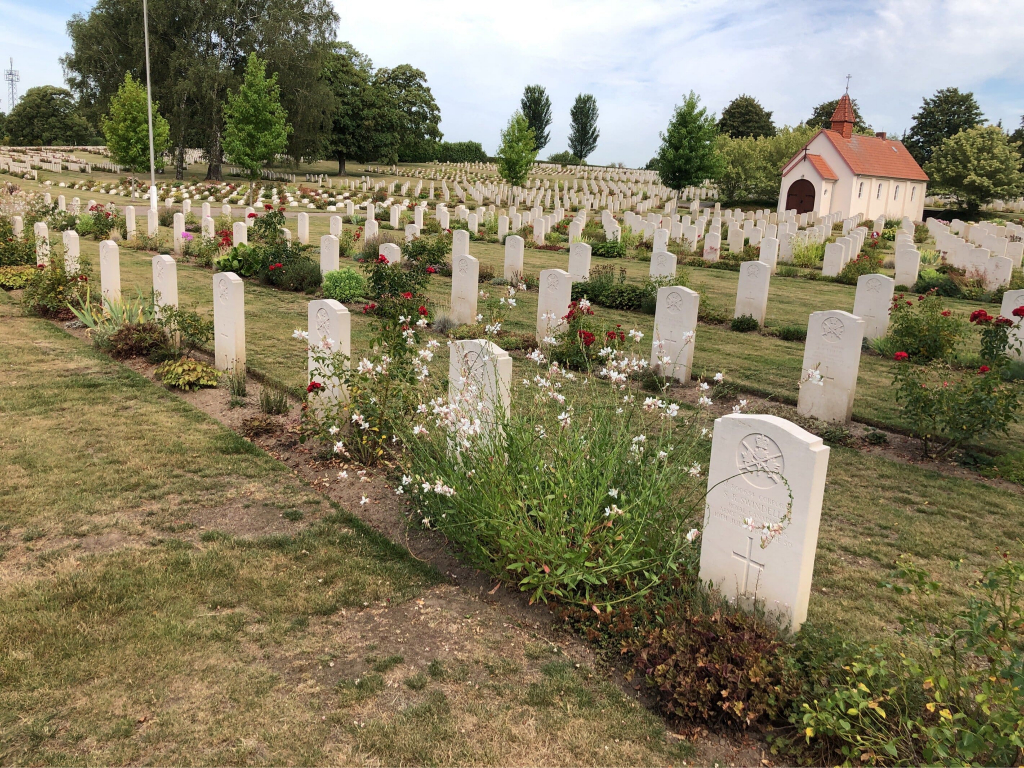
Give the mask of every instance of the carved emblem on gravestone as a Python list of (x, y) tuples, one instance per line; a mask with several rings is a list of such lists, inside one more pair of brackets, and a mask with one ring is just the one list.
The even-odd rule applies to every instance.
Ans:
[(823, 321), (821, 326), (822, 338), (829, 343), (836, 343), (840, 341), (845, 331), (845, 325), (841, 319), (837, 317), (828, 317)]
[(755, 262), (750, 262), (748, 268), (748, 272), (750, 277), (755, 279), (759, 276), (760, 266)]
[(780, 447), (772, 438), (760, 433), (753, 433), (742, 439), (737, 449), (737, 466), (746, 481), (755, 487), (765, 489), (772, 488), (782, 482), (781, 474), (784, 470), (784, 458)]
[(678, 291), (671, 291), (666, 298), (666, 305), (669, 311), (675, 313), (681, 311), (683, 303), (683, 295)]
[(228, 298), (229, 286), (226, 278), (221, 278), (218, 283), (218, 297), (221, 303), (225, 304)]
[(469, 350), (463, 354), (463, 365), (466, 373), (470, 375), (476, 371), (480, 358), (480, 353), (476, 350)]
[(547, 286), (549, 290), (557, 290), (559, 285), (559, 279), (558, 275), (554, 274), (549, 274), (547, 281)]
[(329, 314), (325, 308), (321, 307), (316, 314), (316, 328), (318, 335), (322, 338), (329, 337), (330, 333), (330, 318)]
[(876, 293), (880, 292), (882, 286), (882, 282), (878, 277), (873, 277), (866, 282), (866, 290), (872, 293)]
[(460, 258), (459, 263), (458, 269), (459, 273), (463, 275), (467, 274), (468, 270), (468, 260), (464, 258)]
[(164, 276), (164, 263), (162, 260), (157, 262), (156, 269), (156, 277), (157, 281), (162, 281)]
[(660, 268), (667, 268), (668, 264), (668, 256), (663, 253), (659, 255), (657, 261), (657, 266)]

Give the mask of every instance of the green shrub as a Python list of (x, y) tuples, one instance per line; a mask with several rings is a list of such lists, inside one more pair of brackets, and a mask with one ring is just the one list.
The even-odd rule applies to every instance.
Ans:
[(213, 321), (205, 318), (193, 309), (184, 309), (171, 305), (165, 305), (160, 308), (159, 316), (156, 320), (165, 332), (176, 352), (176, 357), (191, 357), (192, 353), (207, 344), (213, 339), (214, 328)]
[(222, 374), (212, 366), (204, 362), (187, 357), (183, 357), (176, 360), (169, 360), (157, 367), (154, 372), (157, 378), (169, 386), (188, 391), (193, 391), (203, 388), (216, 387)]
[(967, 324), (945, 308), (939, 296), (931, 292), (918, 296), (916, 300), (908, 299), (902, 292), (894, 297), (890, 313), (890, 323), (886, 337), (887, 346), (908, 354), (911, 359), (921, 361), (950, 358), (967, 333)]
[(620, 241), (613, 240), (602, 242), (591, 242), (591, 255), (603, 258), (623, 258), (626, 254), (626, 246)]
[(962, 298), (962, 291), (960, 287), (948, 274), (944, 274), (934, 269), (922, 269), (912, 289), (914, 293), (922, 294), (932, 292), (936, 295), (949, 298)]
[(24, 288), (35, 274), (37, 270), (35, 266), (26, 265), (22, 266), (4, 266), (0, 267), (0, 288), (8, 290), (14, 290)]
[(452, 245), (452, 238), (450, 234), (440, 232), (435, 235), (422, 235), (402, 245), (403, 258), (410, 261), (432, 264), (443, 262), (451, 251)]
[(799, 691), (799, 677), (789, 659), (789, 650), (777, 627), (763, 617), (727, 606), (704, 612), (687, 599), (659, 618), (666, 626), (651, 629), (634, 648), (634, 666), (642, 672), (658, 697), (660, 709), (668, 715), (688, 723), (746, 727), (757, 722), (769, 722), (784, 713)]
[(851, 285), (856, 285), (860, 276), (868, 274), (876, 273), (882, 268), (882, 256), (864, 253), (847, 263), (836, 278), (836, 282)]
[(128, 323), (123, 325), (106, 339), (105, 348), (115, 359), (123, 359), (137, 357), (147, 357), (167, 347), (167, 337), (163, 329), (156, 322), (148, 321), (141, 323)]
[(332, 271), (323, 276), (323, 286), (322, 291), (325, 298), (332, 299), (342, 302), (350, 302), (364, 295), (366, 290), (366, 282), (363, 276), (353, 269), (349, 268), (344, 268)]
[(320, 265), (299, 249), (293, 248), (277, 248), (281, 260), (267, 265), (267, 269), (261, 273), (261, 281), (283, 290), (310, 293), (315, 292), (322, 283), (323, 276), (320, 269)]
[(44, 268), (37, 268), (25, 286), (22, 301), (29, 310), (42, 316), (56, 318), (68, 318), (72, 317), (71, 304), (88, 300), (90, 267), (89, 262), (82, 260), (78, 274), (69, 274), (65, 267), (62, 244), (56, 243), (51, 246), (49, 265)]
[(733, 331), (745, 333), (760, 330), (760, 323), (752, 315), (746, 314), (738, 317), (734, 317), (731, 322), (730, 326)]
[(807, 268), (819, 266), (822, 262), (824, 254), (825, 246), (823, 243), (814, 243), (802, 244), (796, 243), (793, 247), (792, 265)]
[(243, 243), (232, 248), (215, 261), (215, 268), (219, 271), (230, 271), (242, 277), (254, 276), (264, 270), (267, 265), (266, 253), (264, 249), (256, 246)]
[(211, 267), (220, 254), (219, 241), (213, 238), (194, 236), (182, 239), (182, 259), (194, 263), (198, 266), (205, 267)]
[(805, 326), (795, 325), (785, 325), (778, 328), (778, 337), (785, 341), (803, 342), (806, 341), (807, 330)]
[(282, 391), (274, 387), (265, 385), (260, 388), (259, 399), (260, 410), (267, 415), (279, 415), (286, 414), (289, 410), (289, 404), (286, 394)]

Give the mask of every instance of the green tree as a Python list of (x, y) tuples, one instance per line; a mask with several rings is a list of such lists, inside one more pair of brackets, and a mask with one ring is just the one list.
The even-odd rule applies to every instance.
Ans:
[(326, 141), (326, 153), (338, 162), (339, 174), (345, 174), (347, 159), (368, 160), (373, 151), (373, 133), (374, 111), (379, 108), (377, 93), (370, 87), (373, 74), (372, 61), (346, 42), (338, 42), (326, 58), (322, 76), (333, 94), (332, 126)]
[(927, 162), (934, 151), (947, 139), (966, 129), (974, 128), (983, 122), (983, 115), (972, 92), (961, 93), (956, 87), (940, 89), (930, 98), (925, 98), (920, 110), (913, 118), (914, 122), (903, 141), (908, 150), (920, 164)]
[(526, 118), (521, 112), (517, 111), (512, 115), (506, 128), (501, 134), (501, 144), (496, 155), (499, 173), (504, 180), (515, 186), (522, 186), (537, 156), (534, 133)]
[[(135, 81), (130, 72), (125, 74), (123, 85), (111, 100), (109, 112), (102, 120), (101, 126), (114, 162), (127, 167), (133, 176), (148, 167), (150, 157), (147, 100), (146, 90), (142, 84)], [(159, 105), (153, 102), (153, 141), (156, 168), (163, 168), (162, 154), (168, 146), (170, 129), (167, 121), (158, 111)], [(133, 183), (133, 197), (135, 192)]]
[[(831, 129), (831, 119), (839, 103), (839, 99), (824, 102), (816, 106), (810, 119), (806, 121), (806, 125), (815, 129)], [(863, 119), (856, 100), (851, 99), (855, 117), (854, 131), (858, 133), (867, 134), (873, 133), (872, 128)]]
[[(271, 3), (240, 2), (236, 0), (148, 0), (153, 99), (160, 102), (170, 125), (177, 177), (184, 175), (185, 147), (205, 147), (209, 164), (206, 178), (219, 180), (222, 175), (225, 94), (240, 85), (249, 53), (256, 52), (278, 76), (282, 102), (293, 128), (286, 151), (293, 157), (314, 157), (323, 150), (323, 140), (329, 133), (333, 99), (325, 81), (318, 75), (336, 37), (338, 17), (330, 0), (281, 0)], [(124, 72), (131, 72), (137, 81), (145, 78), (142, 5), (138, 0), (97, 0), (87, 15), (75, 14), (66, 25), (72, 50), (61, 59), (68, 85), (80, 102), (85, 117), (97, 123), (123, 81)]]
[(773, 136), (734, 138), (720, 134), (717, 145), (724, 162), (724, 166), (718, 184), (721, 199), (728, 202), (767, 202), (776, 200), (780, 189), (782, 169), (797, 152), (813, 137), (815, 130), (803, 125), (795, 128), (785, 126)]
[(525, 87), (523, 96), (521, 100), (521, 112), (525, 116), (530, 127), (534, 132), (537, 152), (539, 152), (547, 146), (550, 140), (550, 134), (548, 130), (552, 122), (551, 111), (551, 102), (545, 88), (540, 85), (529, 85)]
[(1021, 156), (1011, 145), (1005, 133), (998, 126), (980, 126), (963, 130), (945, 140), (932, 154), (931, 160), (924, 166), (935, 190), (952, 194), (972, 215), (983, 205), (995, 199), (1016, 198), (1024, 189), (1024, 176), (1021, 172)]
[(6, 113), (0, 112), (0, 143), (8, 144), (6, 137), (6, 128), (7, 118)]
[(403, 160), (420, 161), (428, 159), (433, 153), (433, 146), (444, 137), (439, 127), (440, 111), (428, 86), (425, 72), (405, 63), (396, 67), (380, 69), (374, 75), (373, 86), (383, 100), (376, 111), (376, 128), (379, 132), (380, 143), (377, 159), (389, 163), (395, 163)]
[(754, 97), (744, 94), (737, 97), (724, 109), (718, 124), (720, 133), (736, 138), (749, 137), (774, 136), (776, 129), (771, 117), (772, 113), (764, 109)]
[(598, 108), (595, 97), (590, 94), (579, 94), (576, 99), (570, 111), (570, 131), (568, 141), (570, 151), (583, 162), (596, 149), (599, 132), (597, 128)]
[(27, 90), (7, 117), (6, 131), (13, 146), (74, 145), (86, 144), (93, 137), (93, 130), (89, 123), (77, 110), (71, 91), (53, 86), (39, 86)]
[(679, 191), (688, 186), (701, 184), (706, 180), (717, 180), (721, 174), (724, 164), (717, 147), (718, 130), (715, 115), (700, 105), (700, 98), (691, 90), (681, 106), (677, 106), (665, 132), (660, 134), (662, 144), (656, 157), (657, 166), (663, 183)]
[[(1024, 116), (1022, 116), (1020, 125), (1010, 136), (1010, 142), (1020, 154), (1024, 155)], [(3, 132), (2, 124), (0, 124), (0, 136)]]
[(247, 61), (245, 76), (237, 91), (229, 91), (225, 112), (224, 150), (231, 161), (245, 169), (249, 178), (255, 183), (260, 177), (262, 167), (285, 149), (290, 128), (285, 110), (281, 104), (276, 75), (266, 76), (266, 63), (254, 54), (250, 54)]

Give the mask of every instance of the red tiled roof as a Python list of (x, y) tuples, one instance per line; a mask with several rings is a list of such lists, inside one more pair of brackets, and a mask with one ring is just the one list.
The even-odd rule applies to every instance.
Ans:
[(815, 169), (824, 180), (837, 181), (838, 177), (822, 156), (808, 153), (806, 156), (807, 160), (812, 164)]
[(847, 164), (856, 175), (924, 181), (929, 181), (928, 177), (901, 142), (867, 135), (855, 134), (849, 139), (844, 138), (840, 133), (826, 129), (821, 132), (828, 138)]
[(837, 103), (837, 107), (831, 118), (831, 123), (840, 122), (848, 122), (852, 124), (856, 122), (853, 106), (848, 94), (844, 94)]

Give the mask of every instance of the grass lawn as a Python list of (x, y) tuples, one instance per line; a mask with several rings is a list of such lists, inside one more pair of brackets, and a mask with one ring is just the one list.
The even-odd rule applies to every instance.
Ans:
[(273, 764), (668, 763), (680, 756), (666, 747), (662, 722), (630, 701), (583, 663), (466, 595), (303, 484), (279, 462), (173, 395), (42, 320), (23, 316), (6, 295), (0, 295), (0, 410), (4, 425), (0, 449), (5, 478), (0, 495), (0, 758), (3, 764), (130, 763)]

